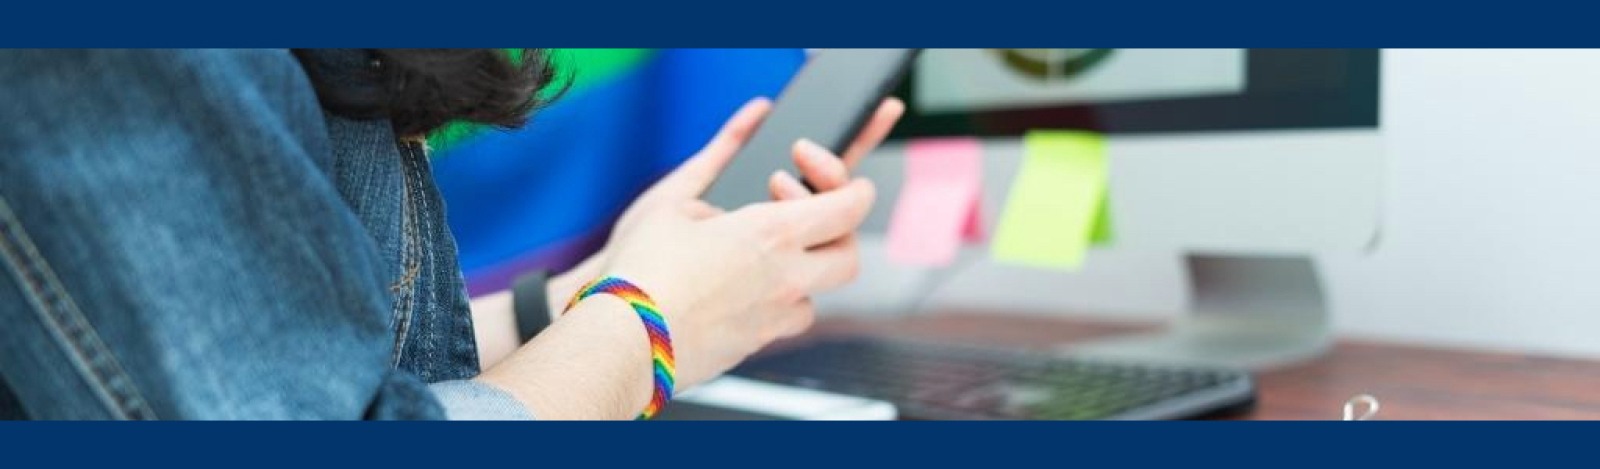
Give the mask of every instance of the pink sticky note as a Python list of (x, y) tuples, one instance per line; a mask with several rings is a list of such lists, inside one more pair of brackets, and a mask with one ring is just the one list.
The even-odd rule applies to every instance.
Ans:
[(908, 144), (906, 152), (905, 180), (891, 218), (888, 233), (888, 253), (890, 261), (898, 264), (922, 266), (942, 266), (952, 262), (963, 243), (979, 241), (984, 236), (981, 209), (982, 166), (980, 142), (974, 138), (940, 138), (914, 141)]

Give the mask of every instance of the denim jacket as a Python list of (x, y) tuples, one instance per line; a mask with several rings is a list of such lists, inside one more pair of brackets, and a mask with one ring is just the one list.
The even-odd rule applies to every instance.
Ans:
[[(0, 51), (0, 380), (0, 416), (45, 419), (321, 419), (524, 418), (528, 413), (504, 392), (469, 380), (479, 372), (472, 324), (453, 242), (422, 145), (397, 139), (386, 120), (354, 121), (325, 114), (299, 62), (285, 50), (134, 51)], [(321, 51), (313, 58), (349, 70), (368, 65), (361, 51)], [(374, 86), (351, 77), (339, 86)]]

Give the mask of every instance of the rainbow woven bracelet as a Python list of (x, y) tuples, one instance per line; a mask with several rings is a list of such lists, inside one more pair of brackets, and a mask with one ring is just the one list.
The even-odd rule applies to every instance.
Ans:
[(638, 287), (620, 278), (608, 276), (595, 279), (587, 284), (576, 293), (565, 307), (563, 313), (572, 309), (578, 302), (592, 295), (601, 293), (613, 295), (627, 302), (639, 316), (645, 326), (651, 349), (654, 389), (652, 398), (637, 418), (641, 420), (651, 418), (656, 415), (672, 396), (675, 382), (675, 364), (670, 335), (664, 318), (652, 299)]

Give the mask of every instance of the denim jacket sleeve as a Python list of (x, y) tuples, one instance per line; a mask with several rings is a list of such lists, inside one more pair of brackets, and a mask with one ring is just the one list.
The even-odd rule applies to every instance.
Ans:
[(390, 365), (393, 344), (376, 246), (330, 181), (330, 143), (315, 96), (298, 65), (285, 51), (0, 51), (0, 325), (0, 376), (28, 417), (42, 419), (301, 419), (517, 418), (528, 414), (503, 392), (465, 380), (429, 384)]

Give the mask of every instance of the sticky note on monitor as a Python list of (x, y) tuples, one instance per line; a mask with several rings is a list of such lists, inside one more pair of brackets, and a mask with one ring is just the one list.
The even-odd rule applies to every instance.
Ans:
[(982, 171), (981, 142), (975, 138), (942, 138), (917, 140), (907, 143), (904, 173), (905, 178), (891, 218), (888, 233), (888, 255), (891, 262), (902, 265), (936, 267), (952, 263), (963, 244), (981, 240), (983, 236), (981, 209)]
[(1104, 195), (1100, 198), (1100, 203), (1094, 224), (1094, 228), (1091, 233), (1090, 242), (1091, 246), (1102, 246), (1110, 244), (1113, 238), (1113, 225), (1110, 217), (1109, 194), (1109, 187), (1101, 189)]
[(1107, 164), (1103, 137), (1097, 133), (1072, 131), (1033, 131), (1024, 136), (1024, 158), (1012, 186), (992, 243), (992, 254), (996, 261), (1040, 267), (1074, 269), (1080, 265), (1090, 244), (1108, 242), (1112, 236), (1107, 207)]

